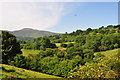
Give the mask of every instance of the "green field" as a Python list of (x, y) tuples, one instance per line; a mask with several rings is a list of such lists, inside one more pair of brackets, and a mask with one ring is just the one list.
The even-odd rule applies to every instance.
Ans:
[(119, 49), (109, 50), (104, 52), (100, 52), (106, 56), (110, 56), (108, 57), (113, 56), (117, 54), (120, 53), (120, 47)]
[(99, 52), (94, 53), (94, 54), (99, 53), (100, 53), (106, 56), (107, 57), (113, 56), (118, 54), (119, 52), (120, 54), (120, 48), (118, 49), (110, 50)]
[(39, 50), (35, 50), (25, 49), (20, 50), (22, 51), (23, 56), (28, 56), (30, 54), (38, 54), (39, 52)]
[(62, 78), (60, 77), (54, 76), (42, 73), (34, 71), (28, 70), (21, 68), (19, 68), (12, 66), (4, 64), (2, 64), (2, 67), (4, 67), (4, 70), (2, 70), (2, 78), (5, 78), (13, 76), (13, 77), (20, 78)]

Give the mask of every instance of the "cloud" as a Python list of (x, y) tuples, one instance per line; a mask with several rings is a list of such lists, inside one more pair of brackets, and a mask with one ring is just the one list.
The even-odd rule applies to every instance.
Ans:
[[(26, 27), (28, 28), (32, 28), (41, 30), (44, 29), (49, 28), (59, 23), (59, 20), (65, 15), (71, 12), (72, 12), (72, 10), (76, 8), (76, 6), (77, 5), (70, 5), (74, 7), (75, 7), (75, 8), (69, 7), (71, 8), (66, 8), (67, 6), (63, 3), (64, 2), (64, 1), (68, 2), (85, 1), (85, 2), (88, 0), (63, 0), (59, 1), (61, 0), (50, 0), (52, 1), (46, 0), (30, 0), (28, 1), (30, 2), (25, 2), (23, 1), (27, 1), (29, 0), (13, 0), (14, 1), (12, 2), (7, 2), (8, 0), (4, 0), (5, 2), (0, 3), (0, 29), (11, 30), (21, 29)], [(109, 1), (113, 1), (111, 0), (106, 0)], [(9, 0), (9, 1), (13, 1), (11, 0)], [(100, 0), (95, 0), (97, 1), (98, 1)], [(90, 0), (93, 1), (94, 1), (94, 0)]]
[(53, 26), (57, 24), (62, 16), (66, 14), (65, 12), (64, 14), (65, 9), (64, 8), (64, 4), (62, 3), (57, 3), (53, 2), (55, 3), (49, 2), (51, 3), (45, 2), (40, 2), (42, 3), (36, 2), (37, 3), (31, 2), (4, 2), (4, 4), (3, 2), (1, 6), (2, 11), (1, 11), (2, 13), (1, 18), (2, 16), (2, 21), (0, 21), (0, 26), (2, 26), (1, 29), (6, 29), (13, 30), (25, 28), (25, 27), (30, 28), (39, 29), (39, 30), (48, 28)]

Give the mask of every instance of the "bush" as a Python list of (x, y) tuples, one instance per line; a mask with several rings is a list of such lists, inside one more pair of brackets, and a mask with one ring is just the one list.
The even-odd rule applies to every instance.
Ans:
[(59, 46), (66, 48), (67, 46), (67, 44), (62, 44)]

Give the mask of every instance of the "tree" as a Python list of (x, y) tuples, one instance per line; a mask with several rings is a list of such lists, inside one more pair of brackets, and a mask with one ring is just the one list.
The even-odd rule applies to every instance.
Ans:
[(64, 58), (67, 53), (64, 51), (59, 51), (59, 53), (58, 51), (56, 55), (60, 58)]
[(14, 59), (8, 64), (13, 65), (19, 67), (24, 67), (25, 69), (26, 61), (25, 57), (21, 54), (19, 54), (15, 56)]
[(15, 36), (5, 31), (2, 31), (1, 35), (0, 35), (2, 39), (1, 38), (2, 44), (2, 63), (8, 64), (8, 61), (11, 61), (15, 55), (16, 56), (17, 54), (21, 54), (22, 53), (20, 49), (20, 45), (17, 41)]
[(67, 48), (72, 47), (75, 45), (73, 43), (69, 43), (68, 45), (67, 43)]
[(115, 45), (114, 43), (114, 48), (118, 48), (119, 45), (116, 43)]
[(88, 34), (93, 30), (90, 28), (88, 28), (85, 33)]
[(39, 37), (41, 38), (32, 39), (34, 40), (27, 41), (26, 45), (23, 46), (27, 49), (41, 50), (45, 50), (47, 48), (56, 48), (56, 45), (52, 43), (51, 42), (49, 38), (47, 37)]
[(67, 44), (62, 44), (59, 46), (66, 48), (67, 46)]
[(85, 44), (85, 40), (86, 40), (85, 36), (77, 36), (75, 40), (75, 42), (79, 43), (78, 42), (80, 43), (78, 44), (84, 45)]

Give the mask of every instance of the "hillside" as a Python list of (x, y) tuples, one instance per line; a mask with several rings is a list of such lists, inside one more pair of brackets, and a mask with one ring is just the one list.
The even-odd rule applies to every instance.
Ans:
[(93, 29), (89, 28), (86, 30), (78, 30), (74, 31), (71, 33), (67, 33), (59, 35), (48, 36), (36, 38), (28, 41), (27, 40), (21, 41), (22, 40), (16, 41), (16, 40), (15, 36), (4, 31), (2, 32), (1, 36), (3, 36), (2, 43), (4, 44), (0, 45), (4, 48), (2, 48), (3, 64), (7, 64), (21, 68), (25, 69), (44, 73), (56, 76), (64, 77), (69, 78), (116, 78), (120, 77), (119, 73), (120, 71), (119, 65), (120, 61), (119, 62), (118, 58), (120, 54), (118, 52), (120, 48), (120, 25), (112, 26), (111, 24), (110, 26), (104, 27), (103, 26), (97, 29)]
[[(63, 78), (59, 77), (46, 74), (34, 71), (28, 70), (21, 68), (16, 67), (4, 64), (2, 64), (3, 69), (2, 74), (2, 78), (9, 78), (13, 77), (16, 78), (29, 78), (27, 79), (31, 78), (35, 78), (33, 79), (38, 78), (38, 79), (41, 78), (41, 79), (48, 78), (52, 78), (50, 79), (55, 78), (53, 79), (57, 78), (57, 80), (63, 80)], [(112, 60), (113, 60), (110, 64), (112, 64), (114, 61), (115, 58), (116, 61), (117, 57), (116, 55), (120, 53), (117, 52), (120, 50), (120, 48), (118, 49), (111, 50), (100, 52), (103, 56), (104, 54), (104, 57), (100, 56), (102, 57), (99, 56), (100, 54), (98, 56), (98, 52), (94, 53), (95, 57), (94, 59), (95, 61), (98, 60), (96, 61), (101, 60), (97, 63), (100, 64), (101, 64), (105, 66), (108, 65), (107, 63), (106, 65), (102, 63), (106, 62), (104, 63), (106, 63), (107, 58), (109, 60), (107, 62), (111, 61)], [(92, 67), (92, 65), (96, 64), (94, 63), (88, 63), (84, 66), (89, 65)], [(74, 73), (73, 71), (71, 75), (73, 78)], [(105, 73), (104, 71), (103, 73)]]
[(59, 34), (60, 33), (55, 33), (47, 31), (39, 30), (28, 28), (24, 28), (24, 29), (13, 31), (8, 31), (13, 34), (17, 37), (18, 40), (28, 40), (36, 38), (42, 36), (47, 36)]
[(119, 68), (120, 64), (120, 61), (119, 56), (120, 58), (120, 54), (119, 52), (120, 48), (112, 50), (110, 50), (99, 52), (94, 53), (94, 56), (96, 57), (94, 57), (92, 62), (87, 62), (86, 64), (79, 67), (74, 68), (71, 72), (70, 74), (72, 74), (68, 77), (73, 78), (77, 78), (75, 77), (80, 78), (87, 78), (85, 77), (90, 78), (98, 78), (102, 79), (105, 78), (109, 80), (111, 77), (111, 80), (116, 79), (114, 80), (119, 80), (120, 78), (120, 66)]
[(17, 78), (62, 78), (60, 77), (54, 76), (42, 73), (34, 71), (24, 69), (12, 66), (4, 64), (2, 64), (3, 69), (2, 72), (2, 78), (8, 78), (12, 77)]

